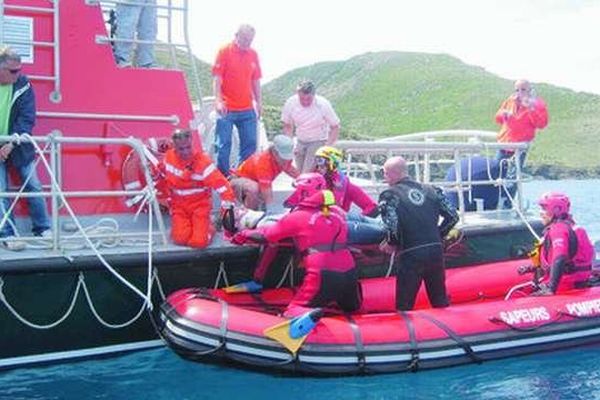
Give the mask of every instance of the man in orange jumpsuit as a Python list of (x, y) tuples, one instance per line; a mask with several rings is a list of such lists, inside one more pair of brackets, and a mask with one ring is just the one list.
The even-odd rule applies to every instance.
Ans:
[(171, 196), (170, 209), (172, 221), (171, 237), (176, 244), (199, 248), (206, 247), (211, 241), (215, 231), (210, 219), (210, 215), (212, 208), (212, 189), (220, 195), (222, 210), (233, 206), (234, 194), (228, 181), (215, 166), (209, 156), (201, 151), (194, 150), (192, 146), (191, 130), (177, 130), (172, 134), (173, 148), (167, 151), (163, 162), (165, 177)]
[(293, 153), (293, 141), (290, 137), (283, 135), (278, 135), (274, 137), (272, 145), (266, 150), (262, 152), (254, 154), (240, 165), (237, 170), (232, 171), (232, 175), (231, 184), (239, 201), (245, 205), (248, 209), (258, 210), (264, 205), (271, 203), (273, 199), (272, 190), (272, 183), (282, 171), (294, 178), (299, 175), (299, 171), (292, 165)]

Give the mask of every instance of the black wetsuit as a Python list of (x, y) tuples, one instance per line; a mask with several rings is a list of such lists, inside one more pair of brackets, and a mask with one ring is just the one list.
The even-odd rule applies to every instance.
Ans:
[[(418, 290), (424, 280), (428, 297), (433, 307), (446, 307), (448, 303), (446, 292), (442, 239), (458, 221), (458, 216), (454, 207), (448, 202), (441, 189), (405, 178), (382, 193), (379, 198), (379, 206), (383, 220), (388, 230), (388, 242), (399, 247), (396, 256), (396, 305), (398, 310), (409, 310), (413, 308)], [(438, 226), (440, 216), (444, 217), (442, 223)]]

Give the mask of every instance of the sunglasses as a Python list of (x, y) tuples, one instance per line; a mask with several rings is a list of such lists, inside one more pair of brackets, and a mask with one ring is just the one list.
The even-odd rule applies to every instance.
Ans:
[(319, 166), (327, 166), (329, 161), (325, 158), (319, 157), (318, 156), (315, 160), (316, 165)]

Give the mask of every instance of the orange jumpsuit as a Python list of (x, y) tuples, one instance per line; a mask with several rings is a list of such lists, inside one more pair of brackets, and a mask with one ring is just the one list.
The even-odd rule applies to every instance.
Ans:
[(171, 193), (171, 200), (170, 209), (172, 221), (171, 237), (176, 244), (200, 248), (206, 247), (210, 242), (215, 231), (210, 220), (210, 215), (212, 207), (212, 189), (219, 194), (221, 201), (221, 207), (225, 208), (233, 205), (234, 194), (228, 181), (216, 167), (208, 155), (197, 151), (190, 160), (183, 160), (178, 157), (174, 149), (169, 149), (166, 154), (163, 162), (167, 184)]

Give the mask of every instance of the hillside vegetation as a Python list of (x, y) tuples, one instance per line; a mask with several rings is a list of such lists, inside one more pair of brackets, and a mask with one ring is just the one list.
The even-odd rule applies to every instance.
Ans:
[[(444, 129), (473, 129), (498, 130), (493, 118), (500, 104), (513, 91), (513, 82), (494, 75), (477, 66), (468, 65), (450, 55), (398, 52), (380, 52), (360, 55), (344, 61), (324, 62), (293, 70), (263, 86), (264, 102), (266, 106), (265, 118), (268, 129), (272, 134), (280, 130), (279, 112), (284, 102), (294, 92), (297, 82), (303, 78), (310, 78), (317, 84), (318, 92), (332, 102), (342, 121), (341, 138), (379, 138), (414, 132)], [(600, 176), (600, 164), (596, 153), (600, 146), (600, 96), (566, 89), (546, 84), (536, 84), (536, 91), (547, 103), (550, 116), (549, 126), (538, 135), (529, 159), (530, 171), (549, 177), (574, 176)], [(202, 69), (206, 73), (209, 68), (205, 65)]]

